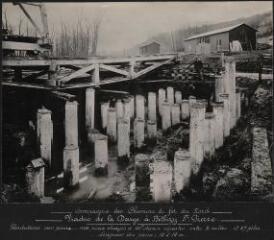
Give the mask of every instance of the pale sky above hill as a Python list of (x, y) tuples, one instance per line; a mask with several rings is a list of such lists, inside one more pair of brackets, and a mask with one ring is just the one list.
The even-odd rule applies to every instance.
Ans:
[[(265, 2), (263, 1), (246, 1), (242, 2), (138, 2), (122, 2), (72, 3), (46, 3), (48, 17), (48, 21), (50, 29), (54, 28), (57, 33), (60, 20), (71, 25), (76, 23), (78, 16), (80, 16), (87, 21), (91, 21), (95, 16), (102, 15), (102, 21), (99, 40), (99, 51), (105, 52), (129, 48), (143, 41), (152, 36), (162, 32), (168, 32), (180, 28), (191, 26), (216, 23), (267, 12), (272, 10), (272, 1)], [(14, 6), (10, 3), (6, 3), (2, 6), (7, 9), (8, 20), (12, 24), (17, 24), (20, 14), (19, 6)], [(35, 7), (27, 7), (36, 19), (39, 19)]]

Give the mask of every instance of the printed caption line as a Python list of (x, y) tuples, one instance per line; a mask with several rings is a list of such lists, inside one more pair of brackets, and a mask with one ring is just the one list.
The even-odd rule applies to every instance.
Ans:
[(61, 222), (64, 220), (58, 219), (35, 219), (35, 222)]

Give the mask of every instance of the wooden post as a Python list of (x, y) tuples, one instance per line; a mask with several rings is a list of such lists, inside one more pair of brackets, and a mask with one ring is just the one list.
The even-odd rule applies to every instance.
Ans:
[(93, 129), (95, 126), (95, 89), (93, 88), (87, 88), (86, 90), (85, 113), (86, 126), (87, 130), (89, 129)]
[(100, 83), (100, 67), (98, 63), (93, 64), (95, 65), (95, 66), (92, 77), (92, 82), (96, 84), (97, 85), (101, 84)]
[(129, 76), (130, 78), (134, 78), (135, 74), (135, 70), (134, 69), (136, 62), (134, 61), (130, 61), (129, 68)]

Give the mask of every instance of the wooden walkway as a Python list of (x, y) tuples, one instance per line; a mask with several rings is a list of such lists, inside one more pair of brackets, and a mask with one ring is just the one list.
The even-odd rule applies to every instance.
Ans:
[[(44, 89), (52, 89), (83, 88), (103, 85), (126, 81), (138, 79), (166, 64), (169, 64), (176, 59), (177, 55), (157, 55), (155, 56), (132, 57), (124, 58), (102, 58), (80, 59), (4, 59), (2, 63), (3, 69), (11, 69), (13, 74), (9, 79), (4, 78), (3, 85), (10, 86), (31, 88)], [(108, 77), (102, 78), (101, 75), (108, 74)], [(30, 70), (34, 70), (30, 74)], [(44, 76), (44, 80), (40, 78)], [(81, 81), (84, 77), (85, 81)]]

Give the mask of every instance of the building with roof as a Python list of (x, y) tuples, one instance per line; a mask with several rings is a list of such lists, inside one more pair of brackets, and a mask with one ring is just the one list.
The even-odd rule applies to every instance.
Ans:
[(147, 41), (139, 45), (139, 51), (140, 55), (152, 55), (159, 54), (160, 52), (160, 43), (156, 41)]
[(219, 52), (226, 52), (241, 51), (256, 50), (256, 34), (257, 30), (251, 27), (246, 24), (242, 23), (237, 25), (232, 26), (207, 32), (189, 37), (189, 38), (185, 39), (185, 49), (186, 53), (193, 54), (207, 54)]

